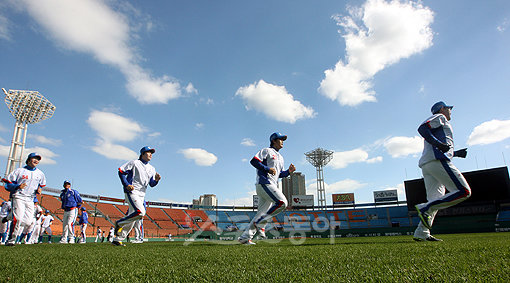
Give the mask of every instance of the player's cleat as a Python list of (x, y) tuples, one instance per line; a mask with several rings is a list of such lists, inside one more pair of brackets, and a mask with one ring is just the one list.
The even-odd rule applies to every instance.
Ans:
[(256, 245), (256, 243), (255, 243), (250, 239), (246, 239), (240, 238), (238, 239), (239, 243), (240, 243), (244, 245)]
[(8, 221), (7, 217), (2, 218), (2, 221), (0, 222), (4, 223), (8, 222)]
[(259, 229), (258, 230), (258, 238), (261, 239), (267, 239), (266, 232), (265, 234), (265, 229), (263, 228)]
[(418, 242), (425, 241), (444, 241), (441, 239), (435, 238), (435, 237), (431, 235), (426, 238), (413, 237), (413, 240)]
[(6, 246), (15, 246), (15, 243), (10, 242), (6, 242), (5, 245)]
[(127, 246), (121, 242), (123, 241), (112, 241), (112, 244), (116, 246)]
[(141, 240), (133, 240), (135, 241), (131, 241), (131, 243), (138, 244), (140, 244), (144, 242)]
[(59, 241), (59, 244), (68, 244), (68, 242), (64, 241)]
[(419, 217), (422, 223), (426, 228), (431, 229), (432, 223), (432, 217), (426, 213), (421, 211), (421, 209), (417, 206), (419, 205), (415, 205), (415, 208), (418, 213), (418, 217)]
[(116, 223), (115, 222), (114, 235), (115, 236), (119, 236), (122, 231), (122, 227), (121, 227)]

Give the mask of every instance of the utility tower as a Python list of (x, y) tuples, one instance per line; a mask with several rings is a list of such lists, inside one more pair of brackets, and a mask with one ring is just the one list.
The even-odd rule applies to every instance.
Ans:
[(317, 191), (318, 209), (325, 209), (326, 207), (325, 188), (324, 184), (323, 169), (324, 166), (331, 161), (334, 152), (326, 149), (318, 148), (306, 153), (305, 154), (307, 161), (311, 163), (316, 168), (317, 174)]
[(20, 168), (24, 149), (27, 132), (27, 128), (28, 124), (34, 124), (43, 120), (51, 118), (56, 108), (53, 104), (37, 91), (15, 90), (6, 91), (3, 87), (2, 89), (5, 95), (5, 102), (10, 112), (16, 120), (14, 131), (8, 158), (5, 176), (9, 175), (16, 167), (16, 162)]

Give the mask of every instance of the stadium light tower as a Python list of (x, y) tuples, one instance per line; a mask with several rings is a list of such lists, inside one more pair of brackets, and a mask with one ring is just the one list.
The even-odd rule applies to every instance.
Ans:
[(5, 102), (10, 112), (16, 120), (13, 136), (9, 153), (5, 175), (6, 176), (12, 172), (15, 169), (16, 161), (20, 167), (26, 139), (27, 129), (28, 124), (34, 124), (43, 120), (51, 118), (56, 108), (53, 104), (37, 91), (15, 90), (6, 91), (3, 87), (2, 89), (5, 94)]
[(306, 153), (305, 154), (307, 161), (311, 163), (316, 168), (317, 172), (317, 190), (318, 208), (323, 209), (327, 208), (326, 207), (325, 188), (324, 184), (323, 171), (323, 167), (329, 163), (333, 156), (333, 151), (327, 150), (320, 148), (318, 148)]

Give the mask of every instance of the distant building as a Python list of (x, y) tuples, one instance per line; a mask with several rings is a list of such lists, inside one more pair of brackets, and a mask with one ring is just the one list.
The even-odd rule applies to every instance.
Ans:
[(205, 195), (201, 195), (198, 200), (194, 199), (193, 202), (194, 205), (209, 206), (217, 206), (218, 202), (217, 198), (215, 194), (203, 194)]
[(294, 172), (294, 173), (289, 176), (290, 177), (284, 178), (282, 180), (282, 189), (283, 193), (286, 197), (289, 203), (289, 206), (292, 202), (292, 197), (296, 195), (306, 195), (305, 176), (300, 172)]

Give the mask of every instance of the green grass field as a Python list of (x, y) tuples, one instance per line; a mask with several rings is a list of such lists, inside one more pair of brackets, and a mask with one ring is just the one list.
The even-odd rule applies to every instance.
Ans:
[(461, 234), (437, 235), (445, 242), (414, 242), (411, 236), (336, 238), (333, 243), (328, 239), (307, 239), (297, 246), (294, 240), (274, 240), (260, 241), (254, 246), (239, 245), (234, 242), (152, 242), (141, 244), (129, 244), (125, 247), (119, 247), (106, 243), (93, 243), (68, 245), (50, 244), (7, 246), (0, 246), (0, 281), (27, 282), (173, 282), (229, 282), (234, 281), (255, 282), (383, 282), (510, 282), (510, 233), (484, 233), (480, 234)]

